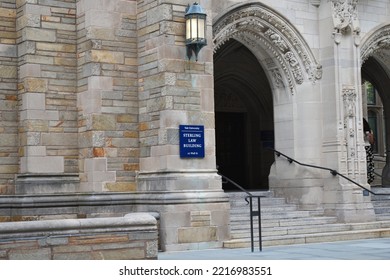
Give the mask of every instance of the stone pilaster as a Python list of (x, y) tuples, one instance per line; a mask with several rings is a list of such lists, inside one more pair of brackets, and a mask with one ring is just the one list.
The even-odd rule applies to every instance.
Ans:
[(135, 172), (139, 169), (138, 156), (138, 99), (137, 92), (136, 15), (136, 1), (127, 1), (115, 0), (109, 1), (77, 0), (78, 40), (78, 88), (79, 132), (81, 191), (135, 191)]
[[(324, 139), (323, 147), (324, 155), (324, 165), (337, 170), (351, 179), (368, 188), (370, 188), (366, 181), (366, 166), (362, 127), (363, 127), (362, 118), (363, 118), (361, 92), (360, 52), (360, 31), (357, 10), (357, 1), (329, 1), (320, 5), (320, 19), (322, 63), (324, 67), (323, 84), (322, 91), (324, 111), (324, 127), (323, 131)], [(363, 196), (363, 190), (357, 186), (339, 177), (333, 177), (329, 174), (325, 180), (324, 193), (325, 210), (330, 214), (336, 215), (342, 221), (366, 221), (375, 218), (370, 198)]]
[[(140, 171), (138, 177), (138, 190), (149, 192), (158, 202), (139, 206), (144, 211), (155, 211), (161, 214), (161, 226), (162, 248), (166, 250), (206, 247), (218, 247), (228, 235), (228, 212), (229, 204), (222, 190), (221, 179), (216, 173), (213, 89), (213, 54), (212, 45), (203, 48), (199, 55), (199, 61), (188, 61), (186, 57), (184, 16), (187, 3), (173, 4), (169, 1), (149, 1), (138, 1), (138, 38), (140, 121)], [(203, 125), (205, 129), (205, 157), (192, 159), (180, 158), (179, 147), (179, 125)], [(191, 217), (197, 217), (198, 215), (207, 216), (209, 222), (201, 224), (193, 222)], [(211, 18), (208, 17), (208, 41), (211, 42)], [(209, 1), (199, 2), (206, 10), (210, 12)], [(202, 240), (196, 237), (198, 233), (202, 235)]]
[[(76, 5), (70, 1), (58, 1), (41, 3), (37, 1), (22, 1), (16, 1), (17, 7), (17, 16), (16, 25), (18, 49), (19, 99), (20, 103), (19, 112), (20, 170), (20, 177), (24, 178), (18, 181), (16, 191), (20, 193), (31, 192), (25, 188), (38, 188), (32, 192), (61, 192), (74, 191), (74, 187), (69, 190), (60, 187), (64, 174), (70, 174), (78, 171), (77, 131), (76, 91)], [(44, 191), (33, 185), (37, 177), (47, 177), (57, 181), (58, 188)]]

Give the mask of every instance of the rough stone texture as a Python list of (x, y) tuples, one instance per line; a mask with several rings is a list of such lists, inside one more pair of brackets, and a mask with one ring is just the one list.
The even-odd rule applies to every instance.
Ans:
[[(21, 102), (19, 114), (20, 129), (19, 138), (20, 144), (19, 153), (21, 157), (20, 164), (20, 173), (24, 175), (45, 173), (58, 174), (64, 174), (78, 172), (78, 152), (77, 141), (69, 141), (69, 137), (77, 137), (77, 126), (76, 89), (77, 82), (76, 68), (77, 64), (76, 49), (76, 5), (75, 1), (42, 2), (42, 3), (18, 1), (18, 16), (16, 23), (16, 28), (21, 36), (17, 40), (19, 47), (19, 95)], [(34, 144), (43, 148), (39, 154), (29, 152)]]
[[(79, 81), (78, 85), (79, 135), (81, 184), (80, 191), (133, 191), (136, 171), (138, 170), (138, 106), (137, 87), (136, 18), (136, 1), (99, 1), (81, 0), (77, 2), (78, 40), (78, 67)], [(95, 168), (94, 161), (99, 162), (99, 169)], [(105, 159), (105, 167), (101, 166), (101, 159)]]
[(18, 102), (17, 87), (17, 64), (16, 27), (16, 5), (15, 0), (6, 0), (0, 2), (0, 195), (5, 194), (10, 194), (14, 193), (14, 181), (15, 175), (18, 171), (18, 121), (17, 106)]
[(134, 213), (121, 218), (70, 219), (64, 220), (13, 222), (3, 224), (0, 230), (0, 260), (96, 260), (100, 259), (119, 260), (157, 259), (157, 230), (156, 221), (154, 217), (148, 214)]

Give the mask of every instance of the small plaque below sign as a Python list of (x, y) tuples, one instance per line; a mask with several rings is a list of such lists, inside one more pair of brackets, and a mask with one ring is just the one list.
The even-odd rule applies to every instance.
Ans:
[(180, 141), (180, 157), (185, 158), (202, 158), (205, 156), (204, 137), (204, 126), (196, 125), (179, 125)]

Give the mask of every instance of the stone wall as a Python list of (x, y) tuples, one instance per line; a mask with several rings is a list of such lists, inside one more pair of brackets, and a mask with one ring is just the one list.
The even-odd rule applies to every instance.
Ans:
[(17, 66), (16, 27), (16, 9), (15, 0), (6, 0), (0, 2), (0, 194), (12, 194), (14, 191), (14, 177), (18, 170), (18, 143), (17, 139), (18, 129), (18, 121), (17, 106), (18, 102), (17, 87)]
[(78, 97), (79, 119), (80, 174), (82, 191), (135, 191), (135, 172), (139, 169), (138, 116), (137, 74), (138, 67), (137, 47), (136, 1), (111, 1), (77, 0), (78, 50)]
[(157, 255), (158, 249), (156, 220), (151, 215), (138, 213), (140, 214), (129, 214), (124, 217), (118, 218), (74, 219), (59, 220), (3, 223), (0, 229), (0, 260), (76, 260), (93, 260), (110, 259), (114, 260), (147, 259), (157, 259)]

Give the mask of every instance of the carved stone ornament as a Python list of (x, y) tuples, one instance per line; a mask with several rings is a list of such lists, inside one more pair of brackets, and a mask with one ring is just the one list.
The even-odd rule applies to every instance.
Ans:
[[(234, 39), (242, 43), (250, 49), (254, 50), (265, 49), (279, 64), (284, 73), (286, 80), (292, 93), (296, 84), (302, 84), (306, 78), (314, 82), (322, 78), (322, 68), (317, 62), (311, 50), (299, 32), (285, 19), (272, 10), (259, 3), (252, 3), (237, 8), (224, 15), (213, 24), (214, 52), (230, 39)], [(279, 87), (282, 79), (277, 79)]]
[(355, 158), (356, 154), (356, 139), (355, 127), (356, 119), (357, 93), (355, 87), (351, 86), (343, 86), (342, 94), (344, 105), (344, 117), (345, 139), (346, 143), (348, 147), (348, 154), (349, 158)]
[(357, 94), (355, 88), (351, 87), (347, 87), (343, 88), (343, 97), (345, 109), (345, 117), (348, 118), (355, 117), (355, 113), (356, 99)]
[(390, 25), (386, 25), (388, 26), (381, 27), (381, 28), (370, 35), (362, 41), (361, 54), (361, 60), (362, 64), (370, 57), (376, 55), (381, 56), (381, 51), (390, 49)]
[(357, 8), (358, 0), (330, 0), (332, 8), (333, 21), (336, 32), (340, 33), (344, 32), (349, 28), (356, 33), (360, 33), (360, 28), (358, 18), (358, 13)]

